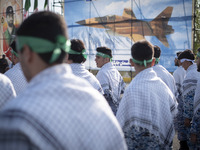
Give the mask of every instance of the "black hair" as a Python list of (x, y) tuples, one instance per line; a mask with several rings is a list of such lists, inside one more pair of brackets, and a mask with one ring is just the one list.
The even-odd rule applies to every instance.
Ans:
[[(71, 42), (71, 49), (77, 52), (82, 52), (85, 48), (84, 44), (81, 40), (77, 39), (72, 39)], [(69, 55), (68, 59), (73, 61), (73, 63), (84, 63), (86, 60), (83, 56), (82, 54), (69, 54)]]
[(154, 56), (155, 58), (159, 58), (161, 54), (161, 50), (160, 47), (159, 47), (156, 45), (154, 45)]
[[(58, 15), (52, 12), (48, 11), (43, 11), (32, 14), (31, 16), (24, 20), (24, 21), (19, 28), (16, 33), (17, 36), (23, 35), (24, 36), (29, 36), (41, 38), (48, 40), (54, 43), (56, 42), (56, 39), (58, 35), (61, 35), (68, 39), (65, 21)], [(42, 60), (48, 64), (49, 64), (49, 60), (50, 60), (53, 53), (54, 52), (50, 52), (48, 53), (38, 54)], [(61, 54), (54, 63), (62, 63), (65, 57), (66, 54), (62, 49)]]
[(133, 58), (139, 61), (149, 60), (152, 59), (153, 55), (154, 57), (154, 52), (153, 45), (149, 42), (145, 40), (140, 40), (142, 41), (139, 41), (133, 44), (133, 46), (131, 48), (131, 54)]
[(187, 49), (186, 50), (180, 53), (178, 57), (179, 61), (181, 59), (185, 59), (183, 58), (187, 59), (194, 60), (195, 57), (194, 56), (193, 52), (191, 50)]
[(177, 57), (183, 52), (181, 51), (180, 51), (176, 53)]
[(112, 59), (112, 52), (110, 48), (106, 47), (99, 47), (96, 49), (98, 53), (99, 52), (109, 55)]
[(6, 72), (6, 70), (9, 66), (7, 61), (5, 57), (5, 55), (3, 55), (3, 58), (0, 58), (0, 73), (2, 73), (2, 74)]

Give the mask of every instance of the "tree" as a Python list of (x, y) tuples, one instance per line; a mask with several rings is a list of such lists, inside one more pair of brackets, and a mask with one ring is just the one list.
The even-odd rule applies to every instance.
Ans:
[(195, 12), (194, 17), (194, 53), (196, 54), (197, 49), (200, 48), (200, 0), (195, 0), (195, 2), (194, 6), (195, 4), (194, 8), (195, 6), (194, 11), (195, 11), (194, 14)]

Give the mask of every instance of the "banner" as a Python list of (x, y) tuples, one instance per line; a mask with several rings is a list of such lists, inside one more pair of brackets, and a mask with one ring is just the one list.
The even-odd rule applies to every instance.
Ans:
[(1, 20), (0, 33), (0, 56), (2, 59), (2, 55), (6, 55), (10, 60), (11, 58), (11, 53), (9, 49), (9, 46), (15, 38), (15, 35), (17, 27), (19, 26), (22, 21), (23, 15), (23, 0), (1, 0), (0, 3), (0, 9), (1, 11), (0, 16)]
[(70, 39), (78, 38), (84, 42), (89, 56), (86, 65), (88, 69), (97, 69), (96, 67), (95, 60), (96, 48), (100, 46), (105, 46), (111, 48), (113, 53), (113, 62), (120, 71), (126, 70), (127, 71), (131, 69), (129, 62), (131, 55), (131, 47), (137, 40), (145, 39), (151, 42), (151, 43), (160, 47), (162, 51), (160, 60), (160, 64), (166, 68), (171, 72), (175, 70), (174, 59), (177, 51), (182, 51), (186, 49), (191, 49), (192, 15), (192, 0), (136, 0), (84, 0), (80, 1), (72, 0), (65, 2), (65, 18), (68, 25), (68, 31)]

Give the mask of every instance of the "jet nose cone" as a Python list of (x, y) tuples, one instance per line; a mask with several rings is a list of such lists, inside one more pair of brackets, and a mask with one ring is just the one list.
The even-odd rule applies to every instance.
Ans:
[(86, 24), (85, 20), (80, 20), (82, 21), (75, 22), (81, 25), (85, 25)]

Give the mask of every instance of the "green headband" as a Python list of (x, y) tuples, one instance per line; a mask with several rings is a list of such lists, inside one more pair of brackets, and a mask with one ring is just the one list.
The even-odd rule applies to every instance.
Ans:
[(86, 50), (84, 49), (80, 52), (75, 51), (71, 49), (68, 51), (68, 54), (73, 54), (78, 55), (82, 54), (85, 59), (87, 59), (87, 57)]
[(43, 53), (53, 52), (53, 53), (49, 62), (50, 63), (51, 63), (55, 62), (60, 55), (61, 53), (61, 49), (68, 53), (69, 50), (71, 45), (70, 40), (66, 40), (66, 38), (65, 37), (60, 35), (61, 36), (57, 36), (56, 41), (56, 43), (54, 43), (48, 40), (41, 38), (29, 36), (17, 36), (16, 41), (16, 47), (19, 52), (23, 47), (24, 45), (28, 45), (33, 51), (40, 54)]
[(98, 53), (95, 55), (100, 56), (104, 58), (110, 58), (110, 63), (112, 61), (112, 57), (106, 54), (100, 52), (96, 52)]
[(135, 63), (140, 64), (138, 65), (143, 65), (143, 63), (146, 68), (146, 64), (152, 62), (153, 58), (149, 60), (147, 60), (139, 61), (133, 58), (132, 57), (132, 61)]
[(158, 64), (160, 59), (161, 58), (155, 58), (155, 64)]
[(100, 56), (104, 58), (110, 58), (111, 60), (112, 57), (106, 54), (100, 52), (96, 52), (98, 53), (95, 55)]
[(18, 56), (18, 55), (12, 48), (11, 53), (14, 54), (17, 58)]
[(200, 52), (198, 52), (197, 55), (197, 57), (200, 57)]

